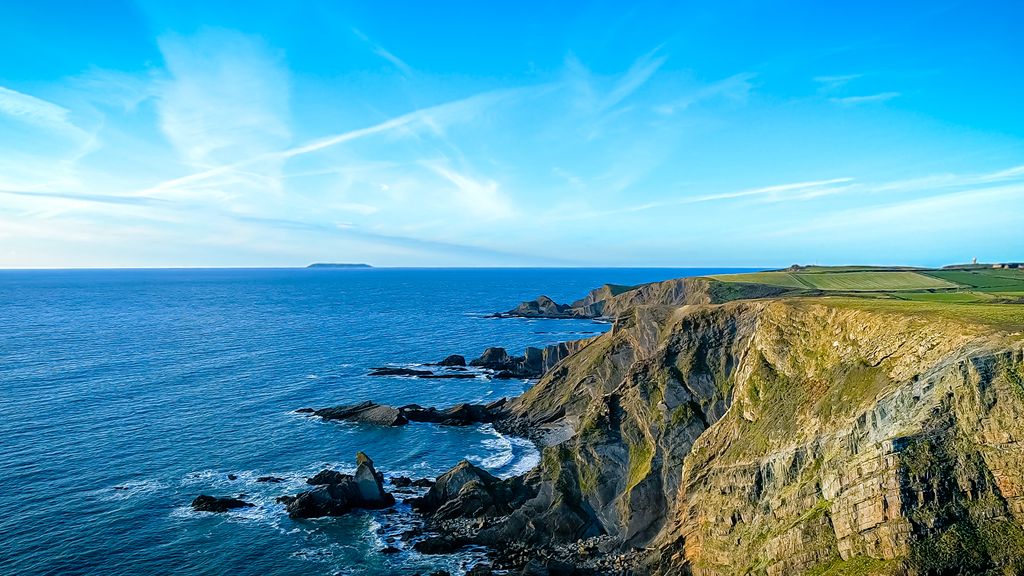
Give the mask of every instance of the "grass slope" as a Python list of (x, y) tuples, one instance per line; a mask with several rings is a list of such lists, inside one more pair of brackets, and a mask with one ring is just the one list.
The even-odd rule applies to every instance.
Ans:
[(958, 284), (941, 278), (910, 271), (896, 270), (867, 270), (850, 268), (839, 271), (827, 272), (823, 270), (792, 272), (779, 271), (741, 274), (717, 275), (710, 278), (723, 282), (736, 282), (755, 283), (823, 291), (888, 291), (946, 289), (956, 288)]
[(961, 285), (982, 290), (1024, 290), (1024, 271), (1014, 270), (993, 270), (963, 271), (959, 270), (941, 271), (928, 271), (927, 275)]
[(827, 296), (826, 301), (835, 306), (925, 315), (969, 323), (988, 325), (1011, 331), (1024, 331), (1024, 270), (1007, 269), (939, 270), (846, 266), (842, 267), (804, 267), (800, 269), (710, 276), (722, 286), (734, 287), (737, 299), (767, 297), (758, 293), (757, 286), (783, 287), (790, 291), (784, 296), (808, 297)]

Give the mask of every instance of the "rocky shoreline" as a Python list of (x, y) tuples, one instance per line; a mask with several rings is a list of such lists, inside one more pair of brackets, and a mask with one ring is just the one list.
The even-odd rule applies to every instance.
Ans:
[[(506, 373), (537, 380), (523, 395), (486, 404), (458, 404), (450, 407), (392, 406), (371, 402), (298, 410), (311, 417), (379, 426), (488, 424), (501, 433), (532, 439), (542, 454), (538, 465), (523, 475), (500, 479), (464, 460), (434, 479), (393, 478), (392, 487), (412, 509), (416, 526), (387, 544), (429, 554), (451, 554), (470, 547), (486, 547), (488, 559), (469, 574), (670, 574), (783, 576), (788, 574), (922, 576), (937, 574), (1020, 573), (1024, 568), (1023, 430), (1024, 339), (1016, 332), (991, 325), (876, 309), (877, 301), (782, 296), (776, 287), (723, 286), (699, 277), (620, 290), (604, 287), (567, 308), (539, 299), (518, 314), (615, 314), (613, 329), (599, 336), (513, 355), (492, 347), (471, 362), (454, 355), (421, 371), (431, 374), (478, 370), (484, 378)], [(282, 499), (291, 514), (341, 514), (388, 505), (383, 477), (363, 455), (355, 477), (325, 471), (313, 489)], [(247, 504), (203, 497), (195, 507), (218, 512)], [(398, 377), (427, 377), (417, 373), (390, 373)]]
[[(277, 498), (292, 519), (339, 516), (365, 510), (385, 510), (395, 506), (399, 494), (418, 519), (396, 539), (390, 538), (381, 554), (400, 553), (400, 545), (423, 554), (454, 554), (469, 546), (487, 548), (487, 561), (476, 564), (467, 574), (591, 575), (623, 572), (637, 559), (614, 548), (607, 537), (598, 536), (560, 544), (520, 541), (515, 523), (504, 526), (511, 515), (539, 496), (541, 478), (535, 471), (503, 480), (464, 460), (435, 479), (394, 476), (387, 481), (368, 456), (360, 451), (356, 456), (357, 468), (354, 476), (326, 469), (305, 480), (311, 489)], [(456, 427), (491, 423), (500, 432), (537, 440), (544, 438), (545, 430), (516, 418), (508, 408), (509, 399), (503, 398), (487, 404), (464, 403), (442, 408), (416, 405), (391, 406), (370, 401), (320, 408), (300, 408), (294, 412), (327, 421), (338, 421), (380, 426), (405, 426), (416, 422)], [(489, 347), (477, 358), (467, 361), (464, 356), (453, 354), (438, 362), (421, 365), (424, 369), (399, 366), (383, 366), (371, 369), (370, 376), (424, 378), (509, 378), (538, 379), (582, 345), (577, 341), (526, 349), (521, 356), (513, 356), (501, 347)], [(218, 513), (254, 505), (237, 498), (201, 495), (192, 502), (195, 511)], [(283, 479), (268, 477), (260, 481), (277, 482)]]

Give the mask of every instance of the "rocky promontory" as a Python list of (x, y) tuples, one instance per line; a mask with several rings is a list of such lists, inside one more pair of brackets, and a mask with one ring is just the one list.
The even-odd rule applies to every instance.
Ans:
[[(533, 437), (543, 450), (540, 465), (523, 476), (500, 480), (464, 461), (442, 476), (428, 493), (413, 502), (430, 534), (419, 547), (436, 553), (475, 543), (492, 547), (492, 567), (537, 573), (605, 573), (730, 575), (847, 574), (913, 575), (1022, 573), (1024, 569), (1024, 343), (1024, 312), (1010, 304), (940, 306), (885, 297), (824, 297), (803, 289), (707, 279), (681, 279), (595, 295), (576, 309), (615, 319), (609, 332), (568, 346), (567, 355), (545, 366), (538, 383), (521, 396), (495, 405), (442, 408), (363, 406), (313, 414), (362, 421), (416, 421), (491, 422), (497, 430)], [(493, 349), (477, 360), (497, 371), (529, 361)], [(572, 311), (541, 302), (534, 309), (563, 315)]]
[(446, 408), (424, 407), (413, 404), (397, 407), (379, 404), (369, 401), (319, 409), (304, 409), (297, 411), (327, 420), (336, 420), (388, 426), (399, 426), (414, 422), (420, 422), (456, 426), (494, 422), (504, 414), (506, 399), (500, 399), (487, 405), (463, 403)]
[(813, 290), (791, 287), (739, 282), (725, 283), (699, 277), (674, 279), (635, 286), (627, 286), (607, 284), (590, 292), (584, 297), (569, 304), (558, 304), (545, 295), (522, 303), (510, 310), (493, 314), (493, 318), (529, 318), (613, 320), (619, 315), (637, 306), (678, 306), (690, 304), (719, 304), (738, 299), (770, 298), (793, 294), (814, 294)]

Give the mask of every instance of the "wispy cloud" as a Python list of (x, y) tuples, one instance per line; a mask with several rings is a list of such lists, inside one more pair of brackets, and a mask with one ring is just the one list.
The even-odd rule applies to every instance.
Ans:
[[(1016, 220), (1015, 215), (999, 209), (1020, 199), (1024, 194), (1024, 184), (1010, 184), (1002, 186), (970, 189), (911, 199), (886, 202), (876, 205), (828, 213), (796, 226), (765, 231), (765, 237), (783, 237), (800, 236), (823, 231), (836, 234), (840, 231), (849, 231), (850, 238), (891, 225), (904, 231), (921, 231), (930, 235), (938, 233), (948, 234), (955, 230), (964, 228), (975, 229), (974, 219), (982, 216), (994, 225), (997, 220)], [(1024, 241), (1024, 228), (1016, 227), (1016, 235)]]
[(821, 92), (831, 92), (836, 90), (863, 76), (863, 74), (847, 74), (845, 75), (830, 75), (816, 76), (813, 80), (820, 85)]
[(57, 131), (68, 137), (80, 142), (87, 142), (93, 138), (93, 134), (76, 125), (71, 119), (71, 110), (49, 101), (4, 87), (0, 86), (0, 113), (14, 119), (42, 128)]
[(453, 197), (457, 204), (466, 212), (476, 217), (490, 220), (508, 218), (515, 214), (511, 201), (500, 191), (497, 181), (486, 179), (478, 179), (452, 169), (447, 163), (426, 161), (421, 163), (424, 167), (453, 185)]
[(230, 163), (217, 166), (188, 175), (164, 181), (137, 192), (138, 195), (166, 194), (189, 189), (203, 182), (236, 173), (245, 167), (270, 161), (279, 161), (325, 150), (329, 148), (371, 136), (390, 132), (417, 124), (460, 122), (468, 121), (483, 110), (507, 99), (527, 93), (527, 89), (509, 89), (481, 93), (466, 98), (412, 111), (366, 127), (319, 138), (297, 146), (276, 151), (259, 154)]
[(108, 204), (143, 205), (157, 205), (168, 204), (166, 200), (155, 198), (135, 196), (127, 196), (81, 193), (20, 190), (0, 189), (0, 194), (33, 198), (53, 199), (80, 202)]
[(685, 110), (698, 103), (711, 100), (722, 99), (732, 102), (742, 103), (746, 101), (754, 87), (753, 80), (757, 75), (751, 73), (739, 73), (724, 79), (701, 86), (669, 103), (656, 106), (655, 111), (661, 114), (669, 115)]
[(849, 96), (841, 97), (834, 97), (829, 99), (831, 102), (849, 106), (861, 104), (885, 102), (901, 96), (901, 92), (890, 91), (868, 95)]
[(774, 185), (714, 194), (688, 196), (664, 201), (657, 201), (595, 212), (582, 212), (572, 215), (571, 219), (590, 218), (645, 211), (674, 206), (755, 198), (765, 202), (777, 203), (791, 201), (805, 201), (831, 195), (855, 193), (862, 197), (881, 196), (887, 198), (893, 194), (925, 193), (931, 197), (942, 191), (957, 190), (980, 187), (971, 193), (993, 186), (1019, 182), (1024, 184), (1024, 166), (1016, 166), (991, 172), (962, 174), (950, 173), (911, 179), (877, 182), (861, 181), (848, 177)]
[(282, 147), (290, 141), (289, 116), (290, 77), (281, 54), (271, 49), (259, 38), (228, 30), (206, 29), (193, 36), (166, 35), (158, 41), (169, 75), (159, 82), (158, 108), (162, 130), (185, 161), (194, 165), (211, 165), (241, 159)]
[[(805, 199), (832, 193), (846, 189), (845, 186), (836, 187), (837, 184), (846, 184), (852, 182), (853, 178), (844, 177), (824, 180), (812, 181), (775, 185), (730, 192), (681, 198), (672, 203), (685, 204), (717, 201), (756, 196), (766, 197), (772, 201), (782, 201), (788, 198)], [(800, 192), (797, 196), (786, 196), (794, 192)]]
[(66, 127), (71, 126), (69, 119), (70, 110), (42, 99), (0, 86), (0, 112), (33, 123), (46, 126)]
[(616, 105), (632, 94), (649, 80), (667, 60), (667, 56), (659, 56), (660, 46), (636, 59), (629, 69), (617, 80), (611, 89), (601, 102), (600, 109), (604, 110)]
[(637, 58), (625, 72), (610, 79), (610, 85), (605, 88), (598, 86), (607, 82), (595, 77), (587, 67), (573, 54), (566, 56), (566, 82), (576, 92), (578, 104), (588, 113), (599, 113), (607, 111), (621, 103), (648, 82), (667, 60), (667, 56), (659, 55), (660, 46)]
[(584, 211), (563, 216), (556, 216), (554, 220), (578, 220), (612, 216), (621, 214), (634, 213), (677, 206), (725, 201), (756, 197), (768, 202), (781, 202), (789, 200), (805, 200), (846, 191), (853, 179), (844, 177), (831, 179), (774, 185), (714, 194), (686, 196), (662, 201), (655, 201), (599, 211)]
[(363, 41), (369, 45), (374, 53), (394, 65), (407, 79), (413, 75), (413, 70), (405, 61), (372, 40), (365, 34), (357, 28), (351, 28), (354, 34)]

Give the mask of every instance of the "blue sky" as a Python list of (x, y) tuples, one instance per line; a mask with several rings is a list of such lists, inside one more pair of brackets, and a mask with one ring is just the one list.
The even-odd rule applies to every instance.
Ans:
[(791, 263), (901, 263), (935, 265), (970, 260), (998, 261), (1024, 258), (1024, 44), (1019, 29), (1024, 7), (1020, 2), (947, 2), (513, 3), (397, 3), (225, 2), (6, 2), (0, 25), (0, 267), (239, 266), (303, 265), (313, 261), (356, 261), (399, 266), (572, 266), (787, 265)]

